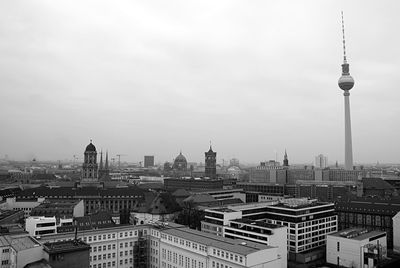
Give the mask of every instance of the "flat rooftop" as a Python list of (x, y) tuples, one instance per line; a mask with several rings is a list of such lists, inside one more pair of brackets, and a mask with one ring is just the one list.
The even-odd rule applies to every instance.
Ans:
[(0, 236), (0, 246), (12, 246), (17, 252), (20, 251), (31, 248), (40, 246), (40, 244), (35, 240), (29, 236), (17, 236), (3, 235), (5, 236)]
[(0, 210), (0, 221), (13, 215), (16, 214), (20, 213), (20, 211), (8, 210)]
[(50, 242), (43, 244), (44, 248), (44, 250), (50, 254), (58, 253), (75, 252), (75, 251), (88, 250), (90, 249), (90, 245), (80, 240), (66, 240), (68, 241)]
[(359, 228), (351, 228), (343, 230), (342, 230), (338, 232), (331, 234), (328, 235), (338, 237), (349, 239), (361, 241), (362, 240), (369, 239), (369, 238), (381, 235), (386, 235), (386, 232), (373, 230), (374, 231), (369, 231), (365, 229)]
[(211, 211), (224, 212), (235, 212), (237, 211), (229, 208), (223, 207), (219, 208), (214, 208), (210, 209)]
[(262, 244), (240, 239), (232, 239), (221, 237), (195, 230), (187, 228), (182, 226), (181, 228), (167, 228), (161, 231), (164, 233), (193, 241), (204, 245), (211, 246), (225, 250), (243, 255), (247, 255), (258, 251), (268, 249), (273, 247)]

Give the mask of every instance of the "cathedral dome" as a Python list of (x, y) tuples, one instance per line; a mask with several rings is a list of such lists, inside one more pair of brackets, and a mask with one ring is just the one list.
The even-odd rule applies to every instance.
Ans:
[(96, 148), (92, 143), (91, 141), (89, 145), (88, 144), (85, 151), (90, 151), (95, 152), (96, 150)]
[(173, 165), (174, 169), (182, 170), (186, 170), (187, 166), (187, 161), (185, 157), (185, 155), (184, 157), (180, 151), (180, 154), (175, 158), (174, 163)]

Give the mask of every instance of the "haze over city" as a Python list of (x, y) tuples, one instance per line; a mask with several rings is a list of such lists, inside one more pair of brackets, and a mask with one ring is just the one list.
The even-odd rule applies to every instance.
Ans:
[(181, 150), (189, 161), (203, 161), (211, 139), (219, 161), (235, 157), (245, 162), (257, 162), (277, 157), (280, 162), (286, 147), (291, 163), (310, 163), (317, 154), (327, 155), (330, 161), (344, 162), (344, 126), (343, 93), (337, 85), (343, 59), (340, 11), (345, 13), (347, 55), (355, 85), (351, 92), (351, 110), (354, 163), (397, 162), (400, 149), (398, 118), (400, 114), (398, 85), (400, 81), (398, 74), (400, 40), (396, 34), (396, 26), (400, 24), (398, 1), (345, 1), (203, 1), (196, 3), (184, 1), (158, 1), (142, 2), (120, 1), (116, 4), (107, 1), (4, 1), (0, 3), (0, 108), (2, 126), (0, 133), (0, 158), (7, 154), (11, 159), (27, 160), (34, 157), (40, 160), (72, 159), (72, 155), (79, 155), (92, 138), (98, 149), (109, 150), (111, 154), (125, 154), (125, 161), (142, 161), (143, 155), (154, 154), (157, 161), (172, 160)]

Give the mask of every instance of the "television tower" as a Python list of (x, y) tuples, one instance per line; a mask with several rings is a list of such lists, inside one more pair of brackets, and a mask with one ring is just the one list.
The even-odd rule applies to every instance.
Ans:
[(343, 51), (344, 55), (342, 67), (342, 76), (339, 78), (338, 83), (339, 87), (344, 91), (345, 119), (345, 170), (353, 170), (353, 163), (352, 142), (351, 128), (350, 107), (350, 99), (349, 101), (350, 92), (349, 91), (353, 88), (354, 84), (354, 80), (349, 72), (349, 65), (347, 62), (345, 44), (345, 34), (344, 27), (343, 10), (341, 14), (342, 16), (342, 21), (343, 43)]

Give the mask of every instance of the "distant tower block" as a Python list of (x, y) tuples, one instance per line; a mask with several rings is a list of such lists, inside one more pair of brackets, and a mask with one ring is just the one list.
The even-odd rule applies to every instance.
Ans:
[(154, 156), (150, 156), (146, 155), (148, 156), (144, 156), (144, 167), (146, 168), (155, 166), (154, 165)]
[(339, 87), (344, 91), (345, 117), (345, 170), (353, 170), (353, 163), (352, 142), (351, 128), (350, 105), (350, 99), (349, 101), (350, 92), (349, 91), (353, 88), (354, 84), (354, 80), (350, 74), (349, 69), (349, 64), (347, 63), (345, 41), (344, 26), (343, 11), (342, 14), (342, 22), (343, 44), (344, 60), (342, 66), (342, 76), (339, 78), (338, 83)]
[(212, 150), (212, 147), (210, 143), (210, 147), (208, 152), (205, 152), (205, 177), (208, 177), (213, 179), (216, 178), (216, 157), (217, 153)]

